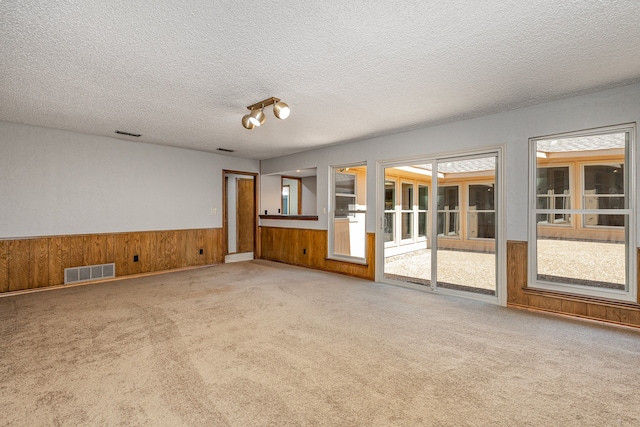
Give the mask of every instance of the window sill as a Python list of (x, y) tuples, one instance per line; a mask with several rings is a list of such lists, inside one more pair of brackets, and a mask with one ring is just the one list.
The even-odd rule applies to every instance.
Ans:
[(261, 219), (265, 219), (286, 220), (299, 220), (318, 221), (318, 216), (316, 215), (259, 215), (260, 220)]
[(526, 286), (522, 288), (525, 295), (532, 295), (553, 297), (572, 301), (588, 303), (604, 304), (613, 307), (637, 309), (640, 305), (636, 302), (632, 300), (615, 299), (610, 297), (598, 296), (582, 295), (555, 290), (550, 290), (537, 287), (528, 287)]
[(335, 261), (353, 264), (364, 266), (368, 266), (368, 264), (365, 259), (357, 258), (351, 258), (334, 256), (332, 257), (326, 257), (325, 260), (330, 261)]

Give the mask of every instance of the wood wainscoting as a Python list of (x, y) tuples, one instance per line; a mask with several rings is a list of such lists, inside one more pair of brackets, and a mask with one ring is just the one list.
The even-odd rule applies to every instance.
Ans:
[[(135, 232), (42, 237), (7, 240), (0, 240), (0, 293), (60, 285), (64, 284), (64, 268), (107, 263), (116, 263), (116, 277), (194, 266), (223, 263), (222, 228), (203, 229)], [(138, 255), (138, 262), (134, 262), (133, 256)]]
[[(640, 304), (595, 298), (533, 288), (528, 287), (527, 276), (527, 259), (528, 243), (523, 241), (507, 241), (507, 306), (526, 308), (551, 312), (578, 317), (635, 327), (640, 327)], [(640, 249), (637, 249), (637, 256), (640, 264)], [(640, 292), (640, 282), (637, 286)]]
[(324, 230), (271, 227), (260, 227), (260, 236), (261, 258), (276, 261), (348, 275), (375, 281), (375, 233), (367, 233), (366, 252), (366, 264), (361, 264), (327, 259), (327, 246), (328, 232)]

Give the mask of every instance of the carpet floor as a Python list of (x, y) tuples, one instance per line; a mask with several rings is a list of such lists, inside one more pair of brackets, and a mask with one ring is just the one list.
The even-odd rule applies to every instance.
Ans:
[(640, 425), (640, 332), (632, 330), (507, 308), (475, 301), (417, 291), (260, 260), (0, 298), (0, 426), (83, 425), (222, 426), (620, 426)]

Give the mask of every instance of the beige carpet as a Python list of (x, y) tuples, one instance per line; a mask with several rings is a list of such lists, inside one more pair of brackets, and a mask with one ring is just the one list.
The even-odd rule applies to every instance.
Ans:
[(453, 426), (470, 425), (551, 426), (619, 426), (640, 424), (640, 332), (503, 308), (479, 302), (436, 295), (264, 261), (252, 261), (155, 276), (10, 297), (0, 299), (0, 425), (21, 426), (63, 425), (242, 426)]

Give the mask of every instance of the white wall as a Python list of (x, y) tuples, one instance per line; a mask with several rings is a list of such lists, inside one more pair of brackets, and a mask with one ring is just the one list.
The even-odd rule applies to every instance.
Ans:
[[(367, 188), (367, 210), (375, 213), (376, 193), (376, 162), (416, 156), (432, 156), (501, 145), (506, 146), (507, 239), (527, 241), (528, 166), (528, 138), (532, 137), (623, 123), (640, 121), (640, 85), (632, 85), (498, 114), (270, 159), (261, 162), (219, 155), (5, 122), (0, 122), (0, 238), (89, 233), (222, 227), (222, 169), (239, 170), (266, 174), (295, 169), (317, 168), (317, 213), (320, 221), (262, 220), (261, 225), (301, 228), (327, 229), (329, 194), (329, 168), (333, 165), (366, 161), (368, 165)], [(371, 214), (367, 216), (367, 232), (375, 231), (376, 217)], [(217, 216), (211, 216), (211, 207), (217, 208)], [(262, 205), (261, 212), (273, 209)]]
[[(260, 214), (264, 214), (266, 209), (270, 215), (275, 215), (279, 214), (278, 210), (281, 208), (282, 188), (281, 175), (276, 175), (261, 175), (260, 180)], [(301, 197), (302, 201), (302, 215), (317, 215), (317, 176), (301, 177), (302, 191)], [(298, 203), (292, 197), (291, 204)], [(297, 199), (297, 192), (295, 196)]]
[[(0, 238), (93, 233), (222, 227), (222, 169), (259, 172), (258, 161), (90, 135), (0, 121)], [(217, 208), (216, 216), (211, 214), (211, 208)]]
[(317, 167), (318, 221), (274, 221), (270, 222), (262, 221), (262, 225), (304, 228), (327, 229), (328, 217), (322, 210), (328, 206), (329, 192), (329, 166), (366, 161), (368, 165), (367, 176), (367, 210), (373, 214), (367, 215), (367, 232), (375, 232), (376, 174), (376, 162), (419, 156), (431, 156), (453, 154), (459, 152), (499, 146), (505, 146), (506, 166), (505, 183), (506, 197), (507, 239), (527, 241), (528, 187), (528, 138), (533, 137), (624, 123), (640, 121), (640, 85), (631, 85), (600, 92), (578, 96), (554, 102), (502, 113), (355, 142), (262, 161), (261, 168), (263, 173), (271, 173), (286, 170)]
[(265, 214), (265, 210), (270, 215), (278, 215), (278, 211), (281, 207), (281, 199), (282, 195), (281, 190), (281, 175), (261, 175), (260, 180), (260, 214)]
[(309, 177), (304, 177), (301, 179), (302, 189), (302, 215), (317, 215), (317, 176), (311, 176)]

